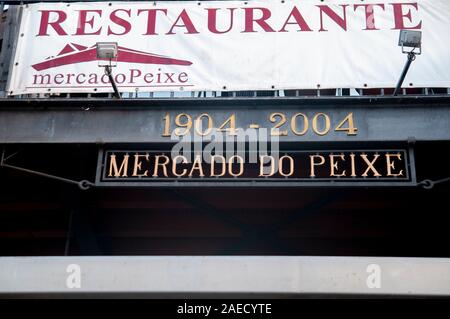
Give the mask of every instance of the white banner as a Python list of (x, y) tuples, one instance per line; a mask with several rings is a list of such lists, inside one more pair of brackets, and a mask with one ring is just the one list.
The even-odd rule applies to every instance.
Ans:
[(111, 85), (96, 57), (96, 42), (117, 42), (119, 46), (117, 64), (113, 69), (113, 75), (121, 92), (179, 91), (206, 91), (337, 88), (370, 88), (395, 87), (407, 58), (398, 45), (399, 29), (422, 30), (423, 52), (413, 63), (404, 83), (404, 87), (450, 87), (450, 0), (329, 0), (325, 1), (311, 0), (257, 0), (252, 1), (173, 1), (73, 3), (48, 3), (32, 4), (24, 7), (12, 74), (8, 86), (9, 94), (75, 92), (112, 92)]

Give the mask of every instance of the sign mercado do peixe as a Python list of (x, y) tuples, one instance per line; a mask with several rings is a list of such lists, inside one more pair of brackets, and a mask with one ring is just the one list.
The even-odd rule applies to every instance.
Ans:
[(307, 136), (342, 138), (349, 141), (358, 136), (361, 129), (359, 116), (355, 117), (353, 112), (301, 112), (294, 111), (286, 112), (273, 110), (265, 113), (259, 112), (259, 117), (240, 117), (234, 112), (216, 114), (212, 112), (194, 113), (172, 112), (160, 113), (160, 119), (153, 117), (154, 123), (153, 127), (159, 129), (158, 136), (167, 143), (164, 150), (158, 150), (132, 145), (132, 149), (104, 147), (99, 151), (96, 182), (97, 186), (273, 186), (363, 186), (410, 186), (416, 184), (413, 148), (367, 149), (348, 148), (328, 149), (321, 148), (307, 149), (297, 143), (287, 149), (283, 139), (294, 136), (298, 141)]
[(414, 161), (412, 151), (400, 149), (379, 150), (312, 150), (268, 152), (264, 155), (259, 152), (239, 151), (221, 155), (216, 153), (194, 152), (182, 152), (174, 154), (170, 151), (141, 150), (122, 150), (102, 149), (99, 153), (96, 184), (100, 186), (259, 186), (299, 186), (303, 185), (314, 186), (404, 186), (415, 185), (415, 167), (410, 163)]

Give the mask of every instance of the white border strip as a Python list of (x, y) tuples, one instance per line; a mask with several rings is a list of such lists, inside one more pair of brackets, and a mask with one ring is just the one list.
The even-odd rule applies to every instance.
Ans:
[(154, 257), (121, 256), (119, 257), (0, 257), (0, 294), (36, 294), (57, 293), (61, 294), (84, 293), (142, 293), (155, 294), (180, 293), (184, 294), (195, 293), (231, 293), (243, 294), (247, 293), (274, 294), (344, 294), (417, 295), (450, 296), (450, 259), (434, 258), (338, 257), (318, 257), (228, 256), (224, 257), (212, 256), (195, 257), (191, 256), (173, 257), (162, 256)]

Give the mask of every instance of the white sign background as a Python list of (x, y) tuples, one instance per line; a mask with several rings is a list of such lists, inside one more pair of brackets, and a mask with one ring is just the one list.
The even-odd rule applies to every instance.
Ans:
[[(365, 0), (332, 0), (324, 1), (312, 0), (261, 1), (209, 1), (200, 3), (188, 1), (152, 2), (75, 3), (69, 4), (60, 3), (32, 4), (24, 7), (13, 70), (8, 87), (9, 94), (75, 92), (112, 92), (111, 86), (105, 79), (103, 69), (94, 61), (62, 65), (38, 71), (31, 66), (54, 58), (70, 43), (91, 47), (97, 42), (116, 42), (122, 47), (191, 62), (187, 65), (148, 64), (119, 61), (113, 69), (121, 92), (180, 91), (196, 91), (296, 89), (333, 88), (362, 88), (395, 87), (406, 59), (398, 44), (399, 30), (395, 30), (393, 3), (417, 3), (417, 10), (411, 6), (403, 6), (402, 14), (411, 13), (411, 19), (403, 18), (404, 24), (410, 28), (421, 22), (423, 48), (422, 53), (413, 63), (404, 83), (407, 87), (450, 87), (450, 0)], [(256, 22), (254, 26), (255, 32), (242, 32), (245, 27), (245, 8), (269, 8), (272, 16), (266, 21), (276, 32), (265, 32)], [(67, 13), (67, 19), (60, 24), (68, 35), (59, 35), (51, 25), (47, 28), (48, 36), (38, 36), (42, 15), (41, 10), (60, 10)], [(346, 5), (347, 32), (324, 13), (322, 26), (329, 31), (320, 31), (320, 11), (317, 5), (329, 5), (338, 15), (342, 16), (342, 5)], [(234, 8), (233, 28), (228, 33), (218, 34), (212, 33), (208, 28), (207, 8), (217, 8), (217, 28), (224, 31), (229, 27), (230, 11), (226, 8)], [(73, 35), (80, 23), (78, 10), (102, 10), (101, 17), (94, 13), (89, 13), (86, 20), (93, 19), (92, 26), (85, 23), (85, 32), (91, 32), (101, 28), (101, 35)], [(147, 14), (136, 15), (139, 9), (167, 9), (167, 15), (157, 12), (156, 35), (145, 35), (147, 28)], [(278, 32), (282, 28), (294, 6), (296, 6), (312, 31), (299, 31), (300, 27), (294, 23), (286, 26), (287, 32)], [(131, 31), (125, 35), (108, 35), (108, 26), (116, 33), (122, 33), (124, 28), (110, 21), (110, 13), (118, 9), (130, 10), (130, 18), (123, 10), (116, 15), (131, 22)], [(364, 8), (354, 9), (355, 4), (375, 4), (384, 3), (385, 9), (374, 7), (375, 26), (380, 30), (366, 30), (366, 19)], [(174, 34), (167, 34), (184, 9), (199, 33), (188, 34), (182, 20), (177, 21), (178, 27), (173, 28)], [(254, 9), (254, 19), (261, 17), (262, 11)], [(55, 21), (58, 17), (52, 13), (49, 21)], [(168, 80), (166, 73), (173, 74)]]

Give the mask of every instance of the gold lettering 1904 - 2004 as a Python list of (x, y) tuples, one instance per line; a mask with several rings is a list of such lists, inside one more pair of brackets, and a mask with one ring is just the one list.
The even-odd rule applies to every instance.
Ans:
[[(343, 117), (334, 121), (328, 114), (320, 112), (309, 116), (301, 112), (296, 113), (289, 117), (284, 113), (280, 112), (269, 113), (268, 120), (271, 124), (270, 131), (270, 136), (286, 136), (291, 135), (302, 136), (310, 132), (319, 136), (324, 136), (333, 131), (351, 136), (357, 135), (358, 129), (355, 124), (354, 116), (352, 112), (348, 113)], [(236, 125), (236, 114), (232, 114), (225, 119), (216, 123), (213, 117), (207, 113), (203, 113), (195, 117), (186, 113), (181, 113), (174, 115), (167, 113), (163, 118), (162, 137), (169, 137), (173, 134), (176, 136), (183, 136), (193, 133), (200, 136), (209, 136), (214, 130), (217, 132), (224, 132), (229, 135), (237, 135), (238, 130), (245, 130), (245, 128), (238, 128)], [(256, 124), (250, 123), (247, 128), (254, 128), (265, 127), (267, 123)]]

